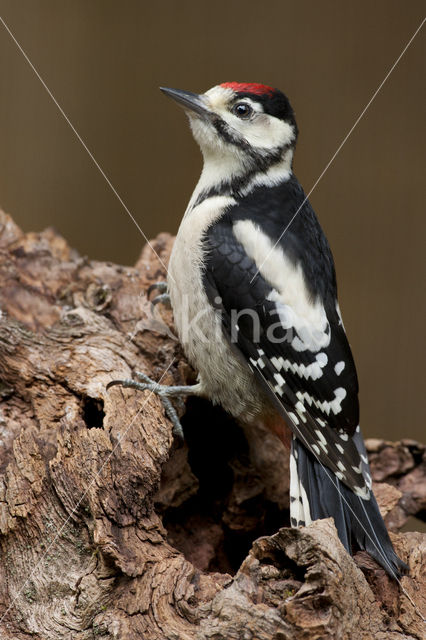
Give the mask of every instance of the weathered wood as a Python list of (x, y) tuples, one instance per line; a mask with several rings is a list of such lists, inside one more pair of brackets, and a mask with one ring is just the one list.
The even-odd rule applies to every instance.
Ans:
[[(170, 311), (158, 308), (153, 317), (146, 293), (149, 284), (164, 278), (164, 269), (147, 246), (135, 268), (91, 261), (78, 255), (53, 231), (23, 234), (7, 215), (0, 213), (0, 554), (0, 637), (4, 640), (35, 638), (42, 640), (105, 638), (156, 640), (283, 640), (293, 638), (392, 639), (425, 637), (419, 611), (425, 604), (425, 533), (392, 533), (397, 550), (410, 567), (410, 575), (402, 579), (405, 595), (365, 553), (350, 559), (340, 543), (330, 519), (299, 529), (288, 529), (287, 457), (279, 442), (256, 432), (243, 433), (221, 410), (200, 401), (189, 401), (184, 419), (186, 445), (173, 442), (172, 429), (156, 396), (105, 385), (114, 378), (131, 376), (138, 369), (165, 383), (181, 383), (194, 378), (174, 337)], [(405, 440), (398, 443), (368, 442), (377, 494), (390, 527), (396, 532), (410, 515), (424, 514), (426, 499), (425, 446)], [(152, 243), (163, 261), (167, 261), (173, 239), (163, 233)]]

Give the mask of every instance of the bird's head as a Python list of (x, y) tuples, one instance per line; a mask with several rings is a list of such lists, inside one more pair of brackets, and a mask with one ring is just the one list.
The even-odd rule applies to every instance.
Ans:
[(262, 84), (228, 82), (213, 87), (203, 94), (199, 94), (170, 88), (161, 88), (163, 92), (178, 102), (185, 110), (189, 118), (194, 137), (200, 145), (205, 161), (222, 161), (227, 160), (229, 165), (247, 170), (255, 168), (262, 172), (277, 164), (283, 164), (290, 170), (298, 131), (293, 110), (287, 98), (281, 91)]

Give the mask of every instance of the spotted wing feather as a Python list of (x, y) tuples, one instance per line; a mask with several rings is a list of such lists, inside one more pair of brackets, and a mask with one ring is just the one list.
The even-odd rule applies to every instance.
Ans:
[[(342, 402), (342, 409), (338, 414), (328, 413), (321, 408), (333, 401), (336, 371), (333, 366), (324, 367), (324, 374), (316, 380), (311, 380), (300, 374), (300, 365), (308, 367), (316, 362), (316, 353), (295, 351), (287, 339), (275, 342), (270, 339), (270, 329), (273, 324), (275, 333), (279, 332), (274, 302), (267, 299), (273, 288), (257, 271), (257, 266), (232, 233), (232, 218), (227, 216), (210, 228), (205, 239), (206, 244), (205, 287), (210, 301), (221, 315), (225, 334), (234, 346), (244, 357), (273, 403), (286, 419), (296, 436), (314, 456), (357, 494), (365, 498), (369, 498), (369, 478), (366, 474), (359, 452), (353, 441), (358, 419), (357, 382), (350, 349), (336, 310), (328, 317), (332, 336), (327, 353), (328, 365), (345, 358), (346, 397)], [(280, 366), (282, 361), (298, 364), (299, 372), (294, 366), (285, 370)], [(307, 396), (315, 398), (316, 404), (309, 404)]]

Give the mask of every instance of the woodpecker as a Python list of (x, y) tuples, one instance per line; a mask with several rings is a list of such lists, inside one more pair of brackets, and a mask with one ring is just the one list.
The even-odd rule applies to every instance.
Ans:
[(306, 525), (319, 518), (333, 517), (340, 539), (350, 553), (353, 546), (368, 551), (389, 574), (397, 579), (406, 568), (394, 550), (374, 496), (366, 451), (359, 425), (358, 386), (356, 370), (339, 309), (334, 262), (327, 239), (310, 204), (291, 168), (298, 132), (294, 111), (284, 93), (264, 84), (227, 82), (200, 94), (162, 87), (162, 91), (181, 105), (187, 113), (194, 138), (200, 146), (204, 161), (202, 173), (182, 220), (170, 258), (168, 287), (177, 330), (186, 355), (198, 374), (198, 383), (189, 387), (160, 387), (142, 375), (144, 384), (134, 382), (132, 386), (157, 391), (167, 403), (172, 395), (197, 394), (219, 405), (243, 424), (263, 423), (290, 446), (290, 517), (292, 526)]

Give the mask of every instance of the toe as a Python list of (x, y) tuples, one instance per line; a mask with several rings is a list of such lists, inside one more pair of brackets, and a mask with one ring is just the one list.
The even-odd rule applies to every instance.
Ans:
[(149, 297), (152, 292), (152, 291), (156, 290), (160, 293), (166, 293), (167, 291), (167, 282), (163, 281), (159, 282), (156, 282), (151, 284), (149, 287), (147, 291), (147, 296)]

